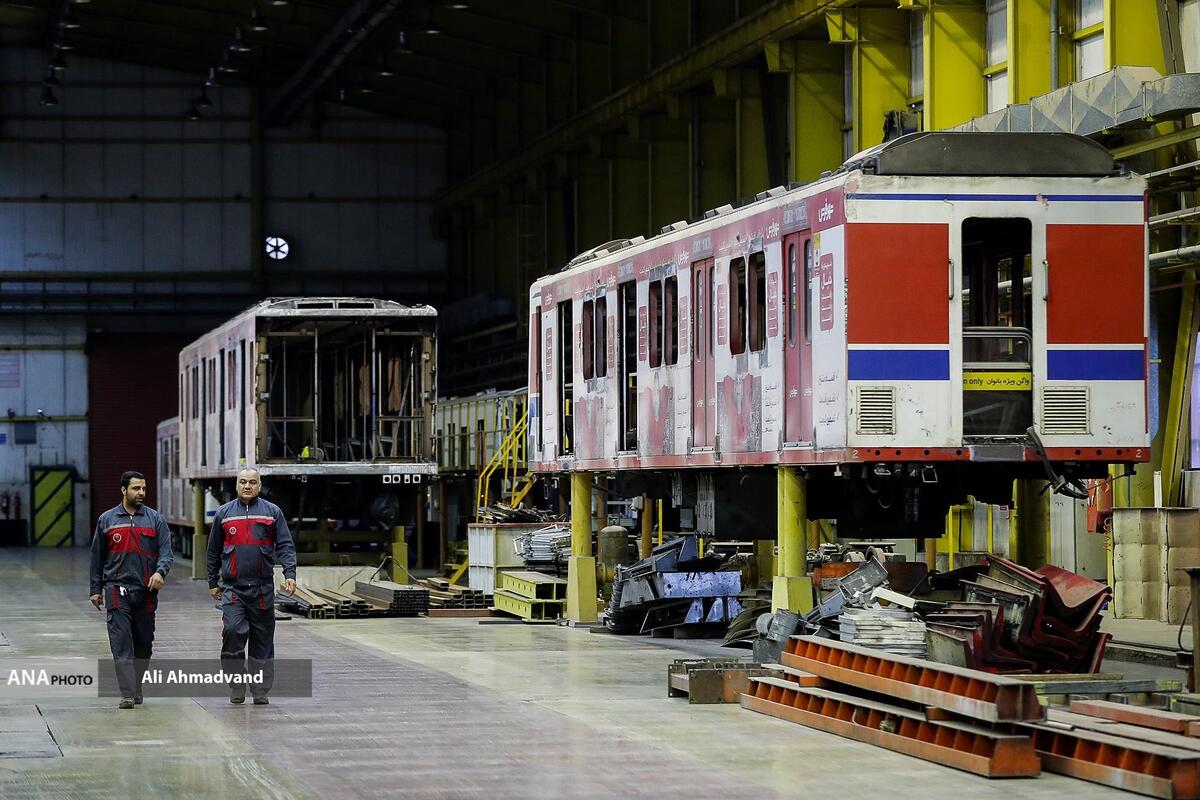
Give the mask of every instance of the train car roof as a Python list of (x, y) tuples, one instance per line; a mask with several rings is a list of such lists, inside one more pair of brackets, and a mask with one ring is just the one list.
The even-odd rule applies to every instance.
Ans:
[(269, 298), (255, 304), (194, 340), (182, 349), (187, 350), (213, 335), (250, 317), (313, 319), (360, 319), (366, 317), (391, 318), (417, 317), (424, 318), (437, 318), (436, 308), (426, 304), (408, 305), (390, 300), (360, 297), (287, 297), (283, 298)]
[(1112, 177), (1126, 173), (1123, 166), (1101, 145), (1083, 136), (1069, 133), (935, 131), (911, 133), (853, 155), (836, 170), (808, 183), (777, 187), (764, 191), (734, 207), (727, 205), (706, 211), (702, 218), (688, 222), (677, 222), (663, 227), (660, 233), (648, 239), (641, 236), (607, 242), (576, 256), (562, 268), (536, 279), (530, 288), (553, 281), (579, 268), (592, 268), (607, 257), (629, 248), (640, 249), (676, 232), (687, 230), (703, 230), (706, 223), (779, 196), (795, 192), (811, 193), (818, 185), (846, 178), (852, 172), (881, 175), (968, 177)]

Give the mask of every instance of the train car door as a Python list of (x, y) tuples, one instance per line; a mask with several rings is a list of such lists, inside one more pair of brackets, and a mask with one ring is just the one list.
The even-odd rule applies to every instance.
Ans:
[(970, 440), (1023, 439), (1033, 419), (1033, 383), (1032, 362), (1034, 326), (1032, 262), (1034, 254), (1033, 224), (1029, 218), (968, 216), (960, 222), (961, 248), (960, 289), (962, 309), (962, 384), (963, 438)]
[(693, 315), (693, 359), (692, 380), (693, 384), (692, 443), (693, 448), (707, 448), (712, 446), (716, 425), (715, 380), (713, 350), (714, 286), (714, 263), (712, 257), (692, 263), (692, 279), (694, 304)]
[(784, 262), (782, 273), (785, 287), (784, 389), (785, 442), (791, 444), (813, 442), (811, 358), (811, 292), (813, 272), (813, 245), (810, 231), (795, 232), (785, 237), (782, 250)]

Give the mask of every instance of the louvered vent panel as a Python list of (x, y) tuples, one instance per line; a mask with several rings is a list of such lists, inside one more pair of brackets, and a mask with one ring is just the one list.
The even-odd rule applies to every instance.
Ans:
[(860, 387), (858, 391), (858, 408), (856, 433), (860, 435), (894, 435), (896, 426), (895, 387)]
[(1045, 387), (1042, 393), (1042, 407), (1041, 428), (1043, 433), (1048, 435), (1088, 434), (1090, 413), (1089, 392), (1087, 387)]

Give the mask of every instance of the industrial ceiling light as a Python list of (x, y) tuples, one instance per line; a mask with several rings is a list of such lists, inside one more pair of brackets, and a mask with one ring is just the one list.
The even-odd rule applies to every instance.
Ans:
[(452, 10), (465, 10), (470, 8), (469, 4), (465, 2), (449, 2), (446, 7)]
[(58, 23), (58, 27), (65, 30), (77, 29), (80, 27), (80, 23), (73, 16), (68, 9)]
[(201, 121), (202, 116), (197, 106), (193, 104), (189, 108), (186, 116), (189, 121)]
[(284, 6), (288, 4), (289, 0), (270, 0), (269, 5), (276, 7)]
[(356, 85), (358, 91), (363, 94), (371, 94), (375, 92), (374, 88), (370, 83), (365, 75), (360, 75)]
[(55, 95), (50, 87), (46, 86), (43, 90), (39, 105), (46, 107), (56, 107), (59, 103), (58, 99)]
[(46, 77), (43, 82), (43, 86), (51, 88), (57, 88), (61, 87), (61, 83), (56, 76), (56, 71), (52, 68), (48, 68)]
[(245, 53), (251, 52), (252, 48), (245, 40), (242, 27), (238, 26), (235, 30), (234, 38), (233, 42), (229, 45), (229, 50), (234, 52)]
[(249, 26), (250, 30), (257, 32), (264, 32), (268, 30), (269, 26), (262, 14), (259, 5), (254, 5), (251, 12)]
[(90, 0), (73, 0), (74, 3), (78, 5), (88, 4), (92, 1)]
[(66, 61), (62, 51), (56, 48), (52, 57), (49, 63), (49, 67), (54, 70), (65, 71), (67, 67)]
[(74, 46), (61, 37), (60, 37), (54, 46), (57, 49), (64, 51), (69, 51), (74, 49)]
[(207, 91), (208, 87), (207, 82), (201, 86), (201, 94), (191, 99), (191, 105), (196, 108), (209, 108), (213, 106), (213, 102), (209, 97)]
[(217, 67), (218, 71), (226, 73), (236, 73), (238, 70), (237, 66), (232, 63), (229, 56), (229, 52), (227, 52), (223, 55), (221, 63)]
[(218, 69), (209, 67), (208, 75), (203, 84), (206, 87), (220, 87), (218, 72)]
[(380, 77), (391, 77), (395, 75), (394, 71), (390, 66), (386, 52), (382, 52), (380, 56), (380, 62), (378, 66), (375, 70), (375, 74)]

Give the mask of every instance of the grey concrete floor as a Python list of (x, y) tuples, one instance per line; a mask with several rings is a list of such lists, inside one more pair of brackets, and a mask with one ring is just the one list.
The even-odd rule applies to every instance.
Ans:
[[(220, 699), (154, 699), (132, 711), (119, 711), (111, 699), (76, 698), (30, 703), (0, 701), (0, 734), (45, 724), (62, 755), (0, 759), (0, 799), (137, 797), (202, 798), (566, 798), (570, 797), (741, 798), (816, 796), (937, 800), (1119, 797), (1123, 793), (1057, 775), (996, 782), (733, 707), (692, 705), (665, 697), (665, 665), (700, 649), (554, 626), (482, 625), (471, 619), (364, 619), (360, 620), (290, 620), (277, 624), (277, 657), (314, 659), (313, 698), (275, 698), (270, 707), (233, 706)], [(87, 603), (85, 551), (0, 550), (0, 630), (10, 642), (0, 648), (0, 672), (6, 659), (55, 656), (108, 656), (104, 618)], [(155, 656), (166, 658), (217, 654), (221, 622), (202, 585), (177, 571), (161, 595)]]

